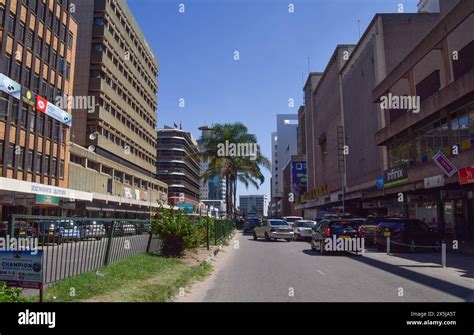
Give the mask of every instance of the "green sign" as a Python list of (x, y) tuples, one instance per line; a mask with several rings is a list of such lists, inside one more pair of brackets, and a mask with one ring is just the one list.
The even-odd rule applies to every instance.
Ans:
[(46, 195), (36, 195), (35, 205), (39, 205), (58, 206), (59, 204), (59, 198), (57, 197)]

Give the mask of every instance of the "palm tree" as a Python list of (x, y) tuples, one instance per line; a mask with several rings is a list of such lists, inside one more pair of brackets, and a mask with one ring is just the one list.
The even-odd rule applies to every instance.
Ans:
[(234, 123), (232, 124), (217, 124), (213, 126), (212, 130), (208, 136), (204, 136), (201, 140), (204, 151), (198, 154), (203, 160), (209, 162), (209, 169), (203, 173), (202, 177), (205, 182), (217, 175), (226, 180), (226, 214), (231, 217), (234, 213), (234, 207), (236, 202), (237, 188), (238, 181), (242, 183), (248, 188), (249, 184), (258, 188), (265, 180), (261, 170), (261, 166), (270, 170), (270, 161), (261, 154), (260, 150), (257, 145), (257, 151), (254, 157), (238, 155), (221, 155), (219, 152), (219, 147), (226, 142), (236, 144), (257, 144), (256, 136), (248, 133), (247, 127), (241, 123)]

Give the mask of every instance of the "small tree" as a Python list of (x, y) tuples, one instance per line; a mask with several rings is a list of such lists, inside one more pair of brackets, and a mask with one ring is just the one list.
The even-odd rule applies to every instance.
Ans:
[(168, 257), (177, 257), (182, 255), (185, 249), (194, 248), (199, 246), (199, 230), (188, 216), (184, 215), (182, 211), (174, 211), (170, 209), (163, 209), (160, 219), (152, 223), (152, 233), (158, 235), (161, 240), (161, 255)]
[(12, 303), (17, 302), (23, 302), (27, 300), (21, 297), (22, 291), (21, 289), (17, 288), (9, 288), (5, 283), (1, 283), (3, 284), (0, 284), (0, 301), (1, 303), (8, 302)]

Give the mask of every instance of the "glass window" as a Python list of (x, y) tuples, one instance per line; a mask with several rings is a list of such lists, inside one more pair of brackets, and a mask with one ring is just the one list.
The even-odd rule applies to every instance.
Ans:
[(36, 157), (35, 166), (35, 170), (37, 173), (41, 173), (42, 154), (41, 153), (37, 153)]
[(49, 155), (45, 155), (44, 158), (44, 173), (47, 175), (51, 174), (50, 173), (50, 157)]
[(25, 40), (26, 47), (30, 48), (32, 47), (34, 32), (31, 30), (29, 30), (27, 34), (26, 41)]
[(62, 160), (60, 161), (60, 165), (59, 178), (63, 179), (64, 177), (65, 166), (65, 162), (66, 161)]
[(4, 142), (2, 141), (0, 141), (0, 164), (3, 164), (3, 150)]
[(52, 177), (56, 177), (57, 164), (57, 160), (54, 158), (53, 157), (52, 168), (51, 175)]
[(20, 118), (19, 122), (20, 126), (24, 127), (26, 126), (28, 111), (28, 107), (24, 106), (21, 109), (20, 114)]
[(45, 118), (43, 114), (39, 114), (38, 125), (38, 134), (43, 134), (44, 128), (44, 126)]
[(72, 49), (73, 40), (73, 36), (72, 32), (69, 32), (68, 35), (68, 39), (67, 46), (68, 44), (68, 49)]
[(24, 161), (24, 148), (20, 147), (18, 151), (15, 152), (15, 161), (16, 166), (20, 169), (23, 169)]
[(8, 95), (5, 94), (7, 93), (1, 93), (0, 104), (0, 119), (3, 120), (7, 120), (8, 112), (9, 108), (9, 104)]
[(12, 104), (12, 109), (11, 111), (12, 115), (11, 119), (14, 124), (18, 124), (20, 116), (19, 103), (16, 101), (15, 100)]
[(0, 5), (0, 22), (3, 22), (5, 9), (4, 5)]
[(24, 77), (23, 86), (29, 88), (30, 84), (30, 70), (29, 70), (25, 68), (25, 72)]
[(9, 15), (7, 25), (7, 31), (12, 34), (13, 34), (14, 29), (15, 17), (13, 15)]
[(9, 145), (7, 155), (7, 162), (8, 166), (13, 166), (14, 156), (15, 152), (14, 147), (13, 145)]
[(27, 168), (29, 172), (33, 171), (33, 152), (34, 151), (30, 150), (28, 152), (28, 164)]
[(33, 132), (35, 131), (36, 118), (36, 114), (35, 111), (31, 111), (30, 116), (30, 131)]
[(21, 23), (20, 23), (17, 33), (17, 38), (22, 42), (24, 41), (25, 33), (25, 25)]
[(11, 59), (8, 55), (5, 55), (3, 61), (3, 73), (8, 76), (9, 74), (10, 69)]

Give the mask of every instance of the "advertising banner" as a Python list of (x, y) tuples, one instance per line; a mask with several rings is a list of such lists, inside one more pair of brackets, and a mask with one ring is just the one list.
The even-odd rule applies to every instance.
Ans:
[(464, 185), (474, 183), (474, 166), (469, 167), (463, 168), (459, 170), (459, 181), (461, 185)]
[(407, 170), (405, 166), (398, 166), (400, 167), (395, 167), (385, 171), (384, 182), (384, 188), (394, 187), (395, 186), (409, 182), (408, 181), (408, 174)]
[(22, 99), (21, 98), (21, 85), (3, 74), (0, 74), (0, 91), (2, 91), (12, 96), (18, 100)]
[(296, 196), (300, 196), (307, 192), (307, 167), (306, 162), (292, 162), (291, 171), (291, 192)]
[(49, 102), (41, 96), (36, 96), (36, 109), (40, 112), (45, 114), (66, 125), (70, 127), (72, 126), (72, 115), (53, 104)]
[(0, 251), (0, 282), (6, 282), (9, 286), (25, 288), (40, 289), (42, 286), (42, 276), (43, 272), (42, 265), (42, 261), (43, 251), (39, 249), (37, 254), (33, 254), (29, 251)]
[(456, 174), (457, 170), (457, 169), (448, 159), (441, 151), (439, 151), (433, 156), (433, 160), (444, 173), (449, 177), (451, 177)]

